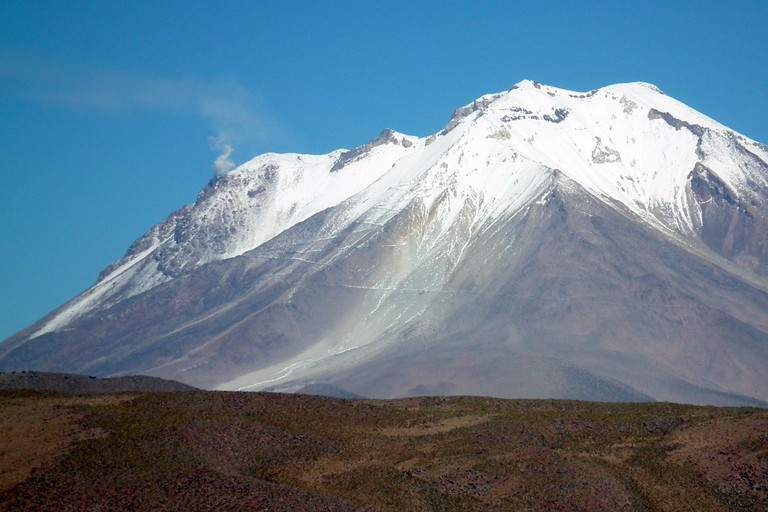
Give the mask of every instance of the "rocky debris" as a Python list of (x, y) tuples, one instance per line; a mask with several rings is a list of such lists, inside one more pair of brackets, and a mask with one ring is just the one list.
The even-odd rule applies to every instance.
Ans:
[(508, 130), (507, 131), (504, 127), (496, 132), (487, 136), (487, 138), (498, 140), (507, 140), (511, 139), (511, 135)]
[(508, 123), (525, 119), (532, 120), (542, 120), (557, 124), (563, 121), (568, 117), (570, 110), (566, 108), (557, 108), (553, 109), (551, 114), (542, 114), (539, 112), (534, 112), (521, 106), (512, 106), (502, 110), (510, 113), (501, 116), (501, 120), (506, 123)]
[(445, 135), (458, 125), (460, 121), (475, 112), (484, 110), (489, 105), (503, 95), (501, 94), (497, 94), (495, 95), (485, 96), (475, 101), (468, 105), (455, 110), (453, 113), (449, 122), (442, 131), (440, 135)]
[(552, 117), (548, 114), (543, 115), (543, 119), (546, 121), (551, 122), (556, 124), (561, 122), (565, 120), (570, 112), (568, 108), (558, 108), (554, 110), (554, 114)]
[(568, 95), (572, 98), (587, 99), (592, 97), (596, 95), (596, 94), (600, 91), (596, 89), (583, 94), (570, 94)]
[(620, 104), (624, 107), (623, 112), (628, 115), (632, 114), (632, 113), (637, 107), (637, 103), (633, 101), (625, 97), (627, 96), (622, 96), (620, 100)]
[(692, 190), (702, 203), (713, 201), (722, 206), (726, 204), (733, 206), (737, 204), (735, 193), (710, 169), (700, 162), (697, 162), (688, 177)]
[(648, 113), (648, 119), (653, 120), (662, 119), (669, 125), (678, 130), (685, 128), (698, 137), (702, 137), (706, 129), (698, 124), (692, 124), (676, 118), (669, 113), (660, 111), (653, 108), (651, 108)]
[(708, 247), (742, 267), (761, 275), (768, 275), (768, 220), (760, 211), (759, 204), (751, 204), (747, 198), (741, 198), (713, 171), (698, 161), (688, 176), (691, 191), (698, 202), (701, 210), (701, 237)]
[(515, 121), (522, 119), (539, 119), (535, 116), (534, 112), (523, 107), (517, 106), (513, 106), (502, 110), (512, 113), (511, 114), (502, 116), (501, 119), (503, 122), (507, 123)]
[[(186, 218), (194, 207), (194, 205), (187, 205), (172, 213), (169, 217), (159, 224), (155, 226), (147, 233), (135, 241), (129, 248), (124, 256), (111, 264), (99, 273), (96, 283), (99, 283), (108, 277), (116, 270), (127, 264), (147, 250), (170, 237), (175, 231), (179, 222)], [(209, 184), (206, 188), (212, 185)]]
[[(384, 129), (376, 138), (363, 145), (341, 153), (335, 164), (331, 167), (330, 172), (336, 172), (340, 170), (346, 165), (361, 158), (375, 147), (385, 144), (399, 144), (402, 142), (396, 138), (396, 133), (390, 129)], [(402, 144), (405, 147), (410, 147), (411, 143), (404, 140)]]
[(593, 149), (591, 157), (593, 162), (599, 164), (608, 163), (621, 162), (621, 157), (618, 151), (615, 150), (604, 145), (600, 137), (595, 137), (596, 143), (595, 148)]

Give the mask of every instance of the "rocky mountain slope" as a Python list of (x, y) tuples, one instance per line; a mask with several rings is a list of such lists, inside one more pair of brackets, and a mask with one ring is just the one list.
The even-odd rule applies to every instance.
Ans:
[(505, 93), (485, 96), (457, 111), (443, 131), (422, 139), (387, 130), (364, 146), (323, 156), (265, 154), (209, 184), (192, 204), (178, 211), (134, 243), (125, 256), (105, 270), (92, 288), (0, 345), (0, 370), (31, 369), (110, 375), (144, 373), (209, 388), (294, 391), (312, 384), (329, 384), (369, 398), (432, 394), (478, 394), (505, 397), (547, 397), (604, 400), (661, 400), (714, 404), (766, 404), (768, 394), (768, 148), (738, 134), (643, 83), (617, 85), (579, 94), (525, 80)]

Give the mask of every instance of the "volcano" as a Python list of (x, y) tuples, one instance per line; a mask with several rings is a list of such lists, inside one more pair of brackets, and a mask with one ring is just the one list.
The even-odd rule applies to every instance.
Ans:
[(0, 371), (35, 370), (110, 376), (147, 374), (210, 389), (296, 391), (309, 386), (325, 386), (372, 398), (424, 395), (482, 395), (513, 398), (564, 398), (605, 401), (665, 401), (720, 405), (768, 406), (768, 148), (731, 130), (644, 83), (619, 84), (581, 94), (524, 80), (506, 92), (484, 96), (456, 111), (443, 131), (420, 139), (387, 129), (364, 146), (323, 155), (265, 154), (210, 182), (193, 203), (175, 212), (134, 243), (125, 256), (105, 269), (91, 288), (0, 345)]

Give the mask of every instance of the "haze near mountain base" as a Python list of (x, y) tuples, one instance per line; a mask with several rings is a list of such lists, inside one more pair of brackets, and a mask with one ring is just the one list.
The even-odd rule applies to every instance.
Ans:
[(422, 139), (387, 130), (362, 147), (322, 155), (264, 154), (205, 186), (195, 203), (176, 212), (134, 243), (125, 256), (103, 271), (93, 287), (0, 345), (0, 371), (30, 369), (110, 376), (139, 373), (177, 380), (203, 388), (294, 391), (312, 384), (330, 385), (366, 397), (457, 394), (536, 398), (550, 397), (611, 401), (662, 400), (703, 404), (766, 405), (768, 394), (768, 148), (738, 134), (643, 83), (622, 84), (580, 94), (524, 80), (507, 92), (485, 96), (456, 111), (443, 131)]

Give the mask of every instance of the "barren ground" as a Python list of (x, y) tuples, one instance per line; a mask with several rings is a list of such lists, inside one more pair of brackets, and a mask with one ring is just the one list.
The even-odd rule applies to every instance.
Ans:
[(610, 404), (546, 400), (505, 400), (476, 397), (415, 398), (389, 401), (346, 400), (312, 396), (226, 392), (140, 393), (109, 395), (68, 395), (30, 391), (1, 391), (0, 396), (0, 509), (11, 510), (455, 510), (713, 510), (768, 510), (768, 409), (699, 407), (661, 403)]

